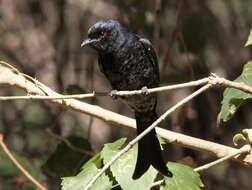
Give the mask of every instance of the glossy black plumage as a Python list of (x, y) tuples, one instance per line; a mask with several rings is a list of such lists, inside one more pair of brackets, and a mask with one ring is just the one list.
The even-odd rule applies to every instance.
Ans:
[[(103, 20), (98, 22), (89, 29), (88, 34), (88, 39), (83, 42), (82, 46), (88, 45), (96, 50), (99, 55), (98, 61), (100, 69), (105, 75), (114, 90), (132, 90), (141, 89), (144, 87), (151, 88), (159, 86), (159, 73), (157, 59), (155, 52), (149, 40), (140, 37), (134, 33), (130, 32), (117, 21), (109, 19), (110, 20)], [(153, 130), (138, 142), (138, 155), (135, 170), (133, 175), (133, 179), (137, 179), (143, 175), (148, 169), (150, 164), (164, 175), (171, 177), (172, 173), (168, 170), (162, 157), (160, 145), (156, 136), (155, 130)], [(156, 108), (157, 99), (155, 94), (149, 94), (145, 95), (138, 95), (125, 97), (121, 98), (135, 111), (135, 115), (137, 126), (137, 133), (139, 134), (149, 126), (157, 119)]]

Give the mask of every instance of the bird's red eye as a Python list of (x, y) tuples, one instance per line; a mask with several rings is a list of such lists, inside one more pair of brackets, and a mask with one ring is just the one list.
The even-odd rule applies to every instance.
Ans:
[(107, 36), (107, 32), (102, 31), (100, 34), (101, 39), (102, 38), (105, 38)]

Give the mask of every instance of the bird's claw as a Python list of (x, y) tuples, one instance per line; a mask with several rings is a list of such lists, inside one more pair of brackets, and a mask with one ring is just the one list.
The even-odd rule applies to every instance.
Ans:
[(142, 86), (141, 93), (144, 95), (148, 95), (149, 93), (149, 91), (147, 87), (145, 85), (143, 88)]
[(111, 90), (110, 95), (113, 99), (117, 99), (117, 90)]

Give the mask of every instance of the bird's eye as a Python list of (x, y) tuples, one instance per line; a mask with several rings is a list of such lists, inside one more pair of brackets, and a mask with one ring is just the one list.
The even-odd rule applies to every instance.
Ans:
[(99, 36), (101, 38), (105, 38), (107, 36), (107, 32), (102, 31)]

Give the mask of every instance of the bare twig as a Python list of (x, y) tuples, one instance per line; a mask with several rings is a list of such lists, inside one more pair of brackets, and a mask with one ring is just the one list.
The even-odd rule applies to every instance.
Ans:
[(250, 149), (251, 151), (251, 146), (247, 144), (248, 145), (245, 145), (236, 151), (226, 156), (214, 161), (199, 167), (195, 168), (194, 170), (198, 172), (201, 171), (208, 169), (211, 167), (212, 167), (225, 161), (235, 156), (245, 153), (249, 153)]
[[(0, 100), (4, 101), (7, 100), (44, 100), (61, 99), (73, 99), (73, 98), (77, 99), (92, 98), (99, 95), (95, 94), (96, 93), (89, 93), (87, 94), (70, 95), (51, 96), (39, 95), (31, 95), (29, 94), (25, 96), (2, 96), (1, 95)], [(108, 95), (107, 93), (106, 95)]]
[[(32, 95), (31, 90), (26, 88), (25, 88), (28, 93), (29, 91), (28, 95), (24, 96), (2, 96), (1, 95), (0, 100), (23, 100), (34, 99), (38, 100), (65, 99), (73, 99), (73, 98), (77, 99), (92, 98), (98, 96), (111, 96), (111, 92), (95, 92), (86, 94), (68, 95), (61, 95), (56, 93), (49, 88), (48, 87), (37, 80), (28, 75), (24, 74), (20, 72), (15, 68), (11, 65), (5, 62), (1, 61), (0, 60), (0, 64), (14, 72), (13, 74), (15, 74), (19, 76), (19, 78), (23, 76), (33, 82), (38, 87), (44, 92), (41, 94)], [(164, 91), (171, 90), (188, 87), (192, 87), (202, 85), (204, 85), (208, 83), (213, 85), (214, 86), (221, 86), (235, 88), (251, 94), (252, 94), (252, 88), (249, 86), (243, 83), (241, 83), (230, 81), (224, 78), (222, 78), (212, 73), (209, 77), (193, 81), (180, 84), (166, 86), (148, 89), (148, 93), (155, 93)], [(130, 96), (134, 95), (141, 94), (144, 92), (141, 90), (134, 90), (132, 91), (118, 91), (113, 95), (120, 96)], [(0, 85), (5, 85), (12, 84), (13, 86), (13, 82), (12, 80), (6, 81), (8, 80), (1, 81), (0, 79)], [(53, 95), (47, 96), (46, 97), (48, 89), (52, 94), (53, 92)], [(17, 85), (14, 82), (14, 86)]]
[(24, 168), (15, 158), (9, 150), (8, 148), (3, 141), (3, 134), (0, 134), (0, 145), (5, 153), (7, 154), (10, 159), (23, 174), (37, 187), (42, 190), (48, 190), (34, 178), (30, 175), (28, 171), (24, 169)]
[(130, 142), (129, 141), (128, 145), (124, 148), (118, 153), (106, 164), (104, 166), (90, 181), (84, 189), (84, 190), (88, 190), (94, 183), (98, 178), (100, 176), (115, 162), (118, 158), (126, 152), (135, 144), (141, 139), (148, 133), (152, 130), (160, 123), (167, 118), (167, 116), (174, 112), (175, 110), (189, 101), (195, 97), (211, 87), (211, 84), (207, 84), (201, 88), (185, 98), (176, 104), (168, 110), (162, 115), (151, 125), (146, 129), (143, 132)]
[[(244, 92), (252, 94), (252, 88), (249, 86), (243, 83), (235, 82), (220, 77), (215, 74), (211, 74), (208, 78), (205, 78), (194, 81), (178, 84), (159, 87), (148, 89), (148, 93), (154, 93), (177, 89), (202, 85), (204, 85), (208, 83), (213, 85), (214, 86), (220, 86), (234, 88), (244, 91)], [(0, 96), (0, 100), (4, 101), (5, 100), (55, 100), (60, 99), (58, 100), (67, 99), (78, 99), (93, 98), (99, 96), (111, 96), (111, 92), (95, 92), (91, 93), (84, 94), (68, 95), (62, 95), (55, 93), (54, 94), (49, 96), (43, 95), (33, 95), (29, 94), (25, 96)], [(113, 94), (116, 96), (129, 96), (141, 94), (144, 92), (141, 90), (134, 90), (132, 91), (117, 91)], [(45, 86), (48, 90), (49, 88), (44, 85), (38, 87), (43, 89)], [(39, 85), (43, 84), (39, 82), (35, 79)]]
[[(228, 80), (224, 78), (220, 77), (215, 74), (211, 74), (210, 79), (211, 79), (210, 81), (213, 85), (217, 86), (215, 85), (220, 85), (220, 86), (233, 88), (243, 91), (247, 93), (252, 94), (252, 88), (249, 86), (241, 82), (236, 82)], [(212, 80), (211, 78), (212, 76)]]
[[(92, 93), (83, 94), (69, 95), (52, 95), (48, 96), (42, 95), (33, 95), (29, 94), (25, 96), (0, 96), (0, 100), (51, 100), (56, 99), (54, 100), (61, 99), (78, 99), (91, 98), (99, 96), (110, 96), (111, 93), (109, 92), (94, 92)], [(183, 83), (181, 84), (171, 85), (160, 87), (148, 89), (148, 93), (155, 93), (170, 90), (179, 89), (181, 88), (192, 87), (206, 84), (209, 82), (209, 78), (204, 78), (199, 80)], [(140, 94), (144, 93), (143, 92), (142, 90), (134, 90), (132, 91), (116, 91), (115, 94), (117, 96), (130, 96)]]
[[(239, 149), (238, 149), (232, 153), (226, 156), (214, 161), (199, 167), (198, 167), (193, 170), (197, 172), (202, 171), (208, 169), (211, 167), (212, 167), (225, 161), (230, 159), (231, 158), (236, 156), (239, 155), (246, 153), (249, 153), (251, 149), (251, 146), (247, 144), (248, 145), (245, 145)], [(160, 180), (158, 181), (153, 183), (152, 186), (152, 187), (161, 185), (163, 181), (164, 180)]]

